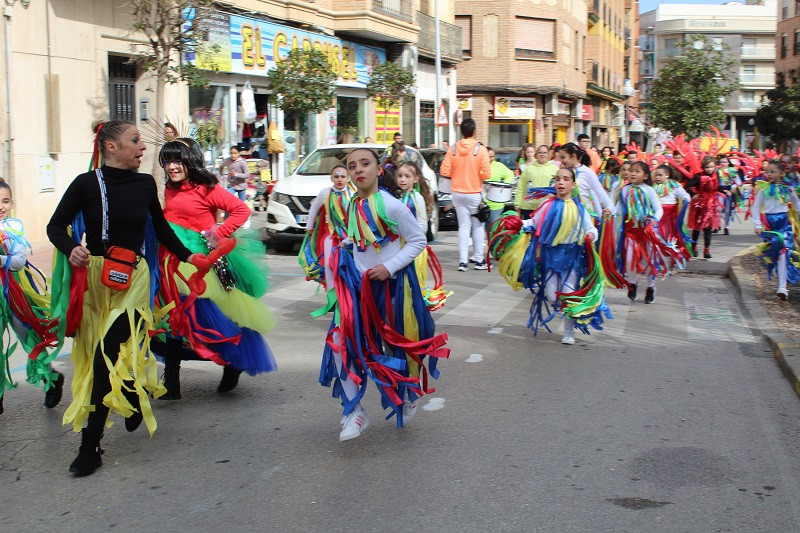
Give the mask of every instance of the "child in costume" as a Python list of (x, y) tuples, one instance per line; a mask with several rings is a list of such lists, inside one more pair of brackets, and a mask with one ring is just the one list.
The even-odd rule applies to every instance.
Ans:
[(598, 177), (605, 191), (611, 196), (617, 187), (616, 185), (620, 178), (619, 174), (621, 165), (619, 160), (613, 157), (610, 157), (604, 161), (603, 172)]
[[(689, 259), (691, 242), (687, 247), (688, 235), (684, 234), (683, 226), (685, 217), (691, 198), (675, 178), (677, 172), (669, 164), (661, 164), (653, 173), (653, 187), (660, 201), (663, 212), (662, 217), (658, 225), (658, 230), (660, 234), (667, 243), (673, 243), (685, 259)], [(678, 265), (674, 261), (670, 261), (670, 268)]]
[(333, 167), (331, 174), (332, 186), (322, 189), (310, 206), (306, 226), (306, 235), (300, 249), (298, 256), (299, 261), (305, 270), (307, 279), (320, 282), (329, 292), (333, 290), (333, 284), (331, 276), (331, 269), (325, 264), (331, 255), (331, 249), (347, 237), (347, 215), (350, 199), (354, 191), (345, 166), (340, 164)]
[[(99, 443), (111, 409), (125, 416), (126, 430), (133, 431), (144, 421), (152, 435), (156, 426), (148, 395), (160, 396), (166, 391), (159, 381), (156, 360), (149, 352), (150, 332), (154, 327), (152, 308), (157, 268), (156, 238), (173, 252), (179, 260), (207, 266), (208, 258), (201, 254), (194, 254), (181, 243), (163, 216), (153, 176), (137, 173), (146, 147), (135, 125), (127, 121), (113, 120), (95, 126), (95, 154), (92, 165), (98, 170), (79, 175), (67, 188), (47, 227), (48, 237), (60, 253), (56, 258), (52, 299), (60, 342), (66, 336), (75, 334), (71, 357), (74, 369), (72, 381), (72, 402), (64, 414), (64, 423), (72, 423), (77, 432), (86, 420), (78, 455), (69, 470), (79, 476), (92, 474), (102, 463)], [(87, 246), (80, 243), (83, 234)]]
[[(177, 257), (162, 245), (159, 251), (159, 265), (161, 270), (160, 305), (164, 308), (170, 304), (175, 304), (164, 327), (169, 330), (164, 344), (154, 342), (154, 351), (165, 356), (164, 382), (167, 392), (161, 398), (173, 400), (180, 399), (180, 368), (182, 359), (210, 359), (224, 367), (217, 391), (224, 394), (236, 387), (242, 370), (252, 375), (276, 370), (277, 365), (263, 335), (273, 329), (275, 320), (268, 308), (259, 299), (266, 293), (268, 272), (263, 264), (263, 244), (252, 239), (238, 238), (234, 249), (214, 265), (214, 269), (204, 276), (206, 287), (204, 295), (187, 306), (180, 305), (190, 291), (185, 281), (195, 270), (191, 265), (180, 265)], [(178, 138), (162, 146), (159, 161), (166, 173), (164, 216), (177, 236), (189, 250), (195, 253), (206, 253), (216, 248), (219, 240), (229, 238), (250, 217), (250, 210), (243, 202), (220, 186), (216, 177), (204, 168), (202, 151), (195, 140), (188, 138)], [(219, 209), (229, 214), (222, 226), (216, 226), (215, 217)]]
[(787, 281), (796, 284), (800, 281), (800, 271), (797, 267), (798, 251), (796, 230), (800, 208), (800, 201), (793, 188), (784, 184), (786, 166), (780, 161), (770, 161), (766, 171), (768, 181), (757, 182), (752, 212), (755, 234), (760, 236), (766, 242), (760, 246), (758, 252), (766, 266), (770, 278), (777, 265), (778, 281), (777, 295), (782, 300), (788, 299)]
[(670, 247), (655, 229), (664, 213), (657, 193), (650, 185), (651, 179), (648, 164), (642, 161), (631, 163), (630, 172), (630, 183), (620, 189), (617, 208), (622, 224), (620, 236), (618, 240), (619, 246), (618, 260), (620, 269), (629, 283), (628, 297), (632, 300), (637, 299), (637, 276), (642, 273), (649, 278), (644, 302), (648, 304), (654, 302), (655, 278), (658, 273), (665, 277), (671, 259), (680, 263), (682, 259), (678, 251)]
[[(348, 220), (348, 239), (333, 249), (329, 263), (334, 270), (337, 309), (327, 337), (320, 374), (320, 384), (333, 387), (333, 396), (341, 399), (344, 413), (339, 440), (344, 441), (358, 437), (371, 423), (361, 403), (369, 381), (375, 381), (380, 393), (383, 407), (391, 409), (389, 417), (396, 416), (398, 428), (409, 422), (416, 412), (418, 397), (434, 391), (427, 386), (428, 376), (438, 378), (436, 366), (439, 357), (449, 357), (449, 350), (445, 349), (446, 335), (435, 335), (433, 321), (422, 295), (412, 260), (425, 248), (426, 237), (407, 206), (377, 186), (380, 169), (377, 155), (369, 149), (354, 149), (347, 158), (348, 173), (359, 193), (351, 199)], [(354, 247), (352, 256), (344, 247), (350, 244)], [(422, 361), (427, 355), (427, 368)]]
[[(10, 325), (25, 350), (29, 355), (27, 367), (27, 381), (35, 385), (44, 384), (45, 392), (44, 405), (48, 408), (55, 408), (62, 398), (64, 375), (54, 370), (51, 365), (56, 353), (49, 354), (44, 348), (55, 346), (56, 336), (50, 330), (50, 295), (47, 289), (47, 281), (40, 271), (27, 261), (26, 254), (30, 246), (25, 237), (22, 221), (10, 217), (12, 206), (12, 191), (6, 181), (0, 178), (0, 280), (3, 290), (3, 296), (0, 300), (0, 326), (5, 331)], [(12, 379), (9, 366), (9, 359), (17, 344), (6, 346), (0, 341), (0, 415), (4, 410), (3, 404), (4, 392), (16, 386)]]
[(739, 192), (742, 182), (736, 167), (732, 166), (729, 157), (721, 154), (717, 159), (717, 163), (718, 167), (716, 172), (719, 183), (719, 190), (725, 195), (723, 205), (722, 215), (724, 222), (724, 235), (729, 235), (729, 229), (730, 223), (733, 217), (733, 211), (740, 197)]
[(611, 317), (603, 298), (604, 277), (597, 252), (592, 244), (599, 236), (593, 220), (581, 201), (572, 195), (576, 187), (575, 174), (570, 168), (561, 167), (555, 177), (555, 188), (547, 191), (551, 194), (534, 213), (532, 217), (524, 221), (514, 215), (501, 218), (492, 228), (490, 247), (491, 254), (498, 262), (498, 270), (515, 291), (527, 287), (534, 295), (528, 325), (536, 334), (540, 325), (551, 332), (548, 323), (559, 314), (564, 317), (564, 332), (561, 343), (569, 345), (575, 344), (573, 332), (576, 325), (586, 334), (590, 325), (596, 329), (602, 329), (603, 315)]
[[(701, 162), (702, 171), (684, 183), (685, 190), (692, 198), (690, 205), (687, 225), (692, 231), (692, 240), (697, 243), (701, 231), (703, 232), (704, 242), (703, 258), (711, 258), (710, 248), (712, 231), (720, 228), (719, 203), (717, 197), (719, 182), (716, 172), (716, 166), (714, 158), (706, 155)], [(695, 245), (693, 256), (697, 257), (697, 245)]]
[[(434, 203), (433, 196), (420, 167), (412, 162), (403, 162), (397, 169), (395, 176), (396, 183), (401, 192), (400, 201), (406, 205), (415, 217), (419, 226), (423, 233), (427, 231), (428, 223), (428, 218), (433, 209)], [(422, 252), (415, 258), (414, 263), (423, 296), (431, 312), (444, 306), (448, 294), (443, 288), (443, 275), (440, 262), (431, 247), (426, 245)], [(433, 287), (429, 286), (428, 272), (429, 268), (433, 275)]]
[(574, 143), (568, 143), (558, 148), (558, 155), (564, 167), (572, 169), (575, 174), (581, 199), (585, 206), (598, 221), (613, 215), (614, 204), (608, 194), (602, 186), (597, 175), (589, 166), (591, 161), (587, 153)]

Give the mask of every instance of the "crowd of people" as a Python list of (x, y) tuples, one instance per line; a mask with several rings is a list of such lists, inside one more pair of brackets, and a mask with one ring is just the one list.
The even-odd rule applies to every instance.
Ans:
[[(10, 217), (12, 194), (8, 185), (0, 181), (0, 282), (5, 286), (0, 306), (3, 328), (14, 332), (28, 354), (27, 381), (45, 388), (45, 405), (53, 409), (62, 399), (65, 376), (51, 367), (68, 337), (73, 337), (71, 400), (62, 420), (81, 433), (81, 445), (69, 470), (77, 476), (89, 475), (102, 465), (101, 440), (113, 413), (121, 415), (129, 432), (144, 423), (151, 434), (158, 428), (150, 399), (179, 400), (181, 360), (206, 360), (223, 367), (218, 393), (235, 389), (242, 371), (255, 376), (278, 368), (265, 336), (276, 324), (263, 299), (269, 285), (262, 244), (241, 230), (251, 214), (237, 187), (247, 172), (232, 149), (225, 187), (204, 165), (202, 150), (193, 139), (172, 135), (158, 153), (165, 180), (165, 205), (159, 204), (154, 177), (138, 172), (146, 147), (135, 124), (116, 120), (96, 124), (92, 170), (76, 177), (66, 190), (46, 229), (57, 252), (50, 291), (45, 277), (27, 261), (28, 245), (21, 221)], [(475, 122), (468, 118), (460, 124), (462, 138), (446, 150), (440, 173), (449, 184), (458, 220), (458, 271), (490, 269), (490, 260), (513, 289), (529, 289), (533, 296), (528, 325), (535, 333), (563, 319), (563, 345), (575, 344), (574, 332), (600, 328), (612, 316), (604, 295), (609, 288), (626, 289), (629, 299), (637, 301), (640, 279), (647, 284), (643, 303), (654, 304), (656, 282), (699, 255), (699, 237), (703, 234), (703, 258), (710, 258), (712, 234), (727, 234), (735, 216), (753, 217), (754, 231), (763, 241), (758, 250), (770, 274), (778, 274), (778, 298), (788, 298), (787, 284), (800, 281), (797, 239), (798, 157), (772, 153), (722, 153), (681, 136), (648, 154), (632, 146), (620, 152), (590, 147), (587, 135), (564, 145), (523, 146), (516, 170), (497, 161), (493, 150), (477, 141)], [(371, 425), (364, 399), (370, 382), (376, 384), (382, 409), (402, 428), (415, 418), (421, 397), (434, 391), (428, 380), (439, 378), (438, 360), (449, 356), (446, 334), (437, 333), (431, 313), (445, 305), (448, 296), (439, 259), (426, 241), (426, 229), (436, 201), (419, 165), (406, 158), (406, 149), (400, 138), (382, 159), (370, 148), (355, 148), (331, 173), (331, 186), (321, 190), (311, 205), (299, 261), (307, 277), (326, 288), (326, 304), (311, 316), (332, 316), (323, 345), (319, 380), (342, 404), (340, 442), (358, 437)], [(0, 414), (4, 393), (16, 386), (7, 364), (14, 346), (0, 346)], [(490, 187), (514, 188), (513, 210), (484, 196)], [(156, 361), (164, 363), (162, 378)]]

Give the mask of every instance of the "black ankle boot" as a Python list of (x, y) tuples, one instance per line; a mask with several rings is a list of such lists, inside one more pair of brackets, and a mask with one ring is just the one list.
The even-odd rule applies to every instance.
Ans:
[(167, 358), (164, 371), (164, 385), (167, 390), (165, 394), (159, 397), (159, 399), (166, 400), (177, 400), (181, 399), (180, 384), (180, 360), (174, 361)]
[(653, 287), (649, 287), (646, 289), (646, 293), (644, 301), (645, 304), (649, 304), (653, 303), (654, 299), (654, 289)]
[(82, 431), (81, 445), (79, 449), (79, 454), (69, 467), (69, 471), (77, 476), (85, 476), (93, 474), (98, 467), (102, 466), (101, 450), (99, 444), (102, 437), (102, 431), (93, 430), (85, 427)]
[(4, 396), (0, 396), (0, 413), (1, 415), (4, 411), (3, 402)]
[[(135, 390), (129, 391), (123, 388), (122, 390), (123, 394), (136, 411), (131, 414), (130, 416), (125, 419), (125, 427), (128, 432), (133, 432), (140, 426), (143, 420), (143, 416), (141, 412), (139, 397)], [(132, 381), (126, 381), (123, 383), (132, 389), (134, 389), (134, 385)]]
[(629, 287), (628, 293), (628, 297), (631, 301), (636, 300), (637, 296), (637, 284), (630, 284)]
[(226, 365), (223, 370), (223, 375), (217, 389), (217, 393), (225, 393), (231, 391), (238, 385), (239, 377), (242, 371), (232, 367), (230, 365)]
[(48, 408), (55, 408), (61, 401), (63, 393), (64, 375), (57, 371), (58, 376), (50, 388), (45, 393), (44, 405)]

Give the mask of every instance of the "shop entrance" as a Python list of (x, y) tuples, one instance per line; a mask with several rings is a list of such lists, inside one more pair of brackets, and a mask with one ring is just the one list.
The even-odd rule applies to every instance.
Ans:
[(336, 100), (337, 114), (336, 120), (337, 128), (337, 142), (341, 144), (346, 144), (356, 142), (362, 142), (366, 135), (365, 113), (366, 107), (366, 99), (362, 98), (345, 96), (337, 96)]

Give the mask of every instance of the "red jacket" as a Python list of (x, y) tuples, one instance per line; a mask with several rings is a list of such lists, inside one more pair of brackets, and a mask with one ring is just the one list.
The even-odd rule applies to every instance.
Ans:
[[(166, 187), (165, 192), (165, 202), (164, 215), (167, 220), (186, 228), (199, 232), (215, 227), (217, 237), (224, 238), (228, 237), (246, 221), (250, 215), (251, 211), (242, 201), (219, 185), (209, 188), (205, 186), (192, 184), (186, 179), (177, 189)], [(229, 215), (226, 220), (220, 227), (216, 228), (216, 216), (218, 210), (228, 211)]]

